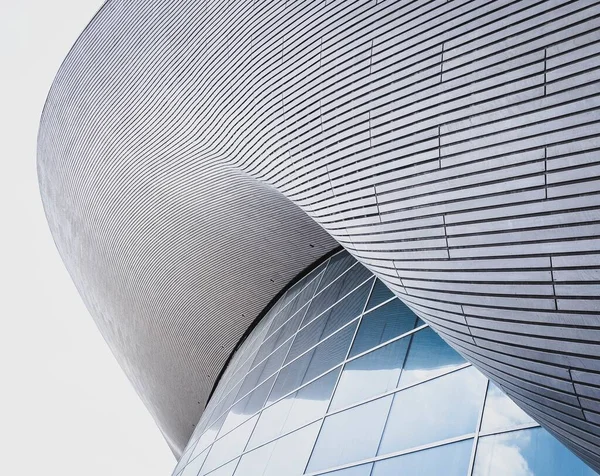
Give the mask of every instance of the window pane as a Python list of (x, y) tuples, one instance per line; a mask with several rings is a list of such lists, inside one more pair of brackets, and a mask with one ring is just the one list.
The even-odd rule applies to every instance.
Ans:
[(331, 282), (345, 271), (351, 266), (355, 263), (355, 259), (346, 251), (342, 251), (330, 259), (319, 289), (321, 289)]
[(392, 398), (392, 396), (385, 397), (331, 416), (326, 418), (313, 451), (308, 467), (308, 472), (320, 470), (360, 460), (374, 456), (376, 452)]
[(407, 449), (453, 437), (474, 433), (482, 405), (487, 380), (475, 369), (471, 367), (399, 392), (395, 396), (378, 454), (384, 454)]
[(366, 464), (326, 473), (327, 474), (323, 476), (371, 476), (371, 471), (373, 464), (369, 463), (370, 464)]
[(338, 368), (264, 410), (261, 414), (250, 441), (248, 448), (252, 448), (271, 440), (282, 434), (293, 430), (311, 421), (324, 415), (339, 372)]
[(255, 389), (249, 394), (234, 405), (228, 413), (225, 421), (220, 431), (220, 435), (225, 434), (245, 421), (252, 415), (259, 411), (263, 406), (274, 381), (275, 377), (272, 377)]
[(480, 431), (485, 433), (506, 430), (513, 428), (519, 425), (537, 423), (522, 410), (506, 395), (494, 384), (490, 380), (487, 394), (482, 423)]
[(402, 387), (440, 375), (465, 363), (464, 359), (445, 342), (430, 328), (426, 328), (419, 331), (413, 335), (411, 345), (402, 374), (400, 378), (400, 387)]
[(394, 296), (392, 292), (388, 289), (386, 285), (382, 283), (379, 279), (377, 279), (373, 288), (373, 290), (367, 306), (367, 310), (371, 309), (381, 303)]
[(374, 466), (372, 476), (396, 476), (400, 475), (437, 476), (463, 476), (467, 475), (473, 442), (472, 438), (468, 440), (420, 451), (397, 457), (377, 462)]
[(346, 364), (341, 377), (331, 406), (332, 410), (366, 399), (391, 390), (396, 387), (407, 350), (410, 338), (406, 337), (367, 354)]
[(303, 473), (320, 426), (320, 421), (312, 424), (275, 441), (243, 455), (236, 471), (236, 476), (267, 476), (298, 475)]
[(242, 453), (259, 416), (255, 416), (226, 435), (214, 443), (209, 453), (202, 472), (204, 474), (218, 467), (224, 463)]
[(596, 474), (545, 430), (541, 428), (534, 428), (479, 438), (473, 474), (475, 476), (582, 476), (591, 476)]
[(319, 294), (315, 296), (307, 312), (302, 325), (306, 325), (329, 307), (372, 276), (373, 275), (360, 264), (357, 264), (342, 276)]
[(302, 383), (304, 383), (329, 370), (335, 366), (343, 362), (348, 352), (358, 321), (349, 325), (332, 336), (320, 344), (315, 349), (313, 358), (310, 363)]
[(377, 309), (364, 315), (354, 343), (351, 351), (350, 356), (354, 356), (413, 329), (417, 319), (414, 313), (407, 308), (402, 302), (396, 299)]
[[(240, 459), (237, 459), (217, 469), (210, 473), (207, 473), (211, 476), (232, 476), (235, 469), (238, 461)], [(203, 476), (205, 475), (204, 470), (203, 470), (201, 474)]]
[(313, 349), (281, 369), (278, 374), (275, 384), (268, 398), (268, 403), (274, 402), (283, 396), (295, 390), (301, 385), (315, 350)]
[(213, 443), (216, 438), (223, 423), (227, 415), (224, 415), (207, 430), (205, 431), (199, 439), (191, 457), (192, 458), (201, 453), (205, 449)]
[(323, 337), (327, 336), (339, 329), (362, 313), (372, 285), (372, 279), (362, 285), (335, 305), (328, 313), (327, 321), (325, 329), (323, 333)]
[(208, 449), (194, 459), (190, 461), (181, 474), (181, 476), (196, 476), (201, 468), (205, 460), (208, 453)]

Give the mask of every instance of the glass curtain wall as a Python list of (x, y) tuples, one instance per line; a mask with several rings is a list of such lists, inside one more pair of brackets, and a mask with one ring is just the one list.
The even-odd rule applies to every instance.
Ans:
[(298, 475), (363, 476), (429, 475), (460, 476), (586, 476), (596, 474), (520, 409), (502, 391), (462, 358), (368, 271), (346, 252), (340, 252), (321, 264), (288, 289), (261, 320), (233, 356), (212, 397), (173, 474), (177, 476), (289, 476)]

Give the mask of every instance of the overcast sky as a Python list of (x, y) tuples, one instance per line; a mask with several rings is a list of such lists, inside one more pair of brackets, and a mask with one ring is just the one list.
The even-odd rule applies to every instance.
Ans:
[(79, 34), (103, 2), (98, 0), (0, 0), (0, 138), (3, 155), (0, 162), (0, 236), (2, 252), (0, 294), (2, 314), (0, 333), (0, 475), (72, 476), (169, 475), (175, 465), (175, 461), (161, 434), (113, 357), (78, 295), (55, 249), (43, 213), (36, 177), (36, 137), (41, 110), (56, 70)]

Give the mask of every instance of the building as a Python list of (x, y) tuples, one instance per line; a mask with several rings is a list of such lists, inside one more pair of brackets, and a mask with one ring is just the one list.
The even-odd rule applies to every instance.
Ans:
[[(233, 352), (262, 312), (285, 304), (277, 299), (290, 281), (341, 245), (413, 312), (462, 357), (494, 382), (491, 393), (504, 391), (525, 413), (549, 432), (591, 467), (600, 470), (599, 222), (598, 57), (599, 6), (596, 2), (514, 1), (289, 1), (126, 2), (109, 0), (87, 27), (63, 63), (50, 92), (40, 124), (38, 164), (41, 193), (56, 244), (95, 321), (177, 456), (182, 454), (199, 419), (198, 437), (208, 427), (229, 379), (218, 378), (232, 355), (230, 369), (275, 314), (267, 314), (237, 353)], [(307, 470), (316, 473), (345, 459), (314, 463), (311, 456)], [(435, 380), (471, 374), (483, 379), (474, 369), (461, 370)], [(492, 437), (472, 429), (478, 448)]]
[(339, 252), (300, 279), (275, 303), (236, 350), (173, 474), (177, 476), (216, 475), (287, 475), (298, 474), (347, 476), (448, 475), (589, 475), (596, 474), (513, 403), (498, 387), (491, 383), (390, 292), (386, 286), (345, 252)]

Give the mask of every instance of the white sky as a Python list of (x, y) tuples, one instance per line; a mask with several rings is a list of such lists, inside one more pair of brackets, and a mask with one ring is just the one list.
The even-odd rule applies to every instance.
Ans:
[(74, 41), (101, 4), (101, 0), (0, 0), (0, 142), (3, 155), (0, 159), (0, 310), (0, 475), (21, 475), (70, 476), (169, 475), (175, 464), (175, 460), (154, 423), (113, 357), (80, 299), (55, 249), (44, 217), (38, 190), (35, 164), (37, 127), (44, 101), (56, 71)]

